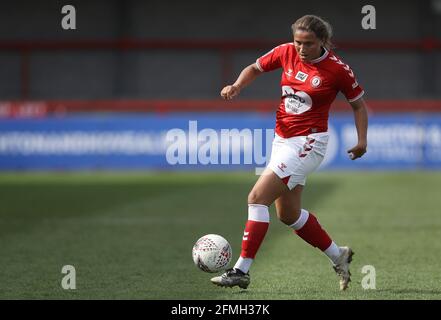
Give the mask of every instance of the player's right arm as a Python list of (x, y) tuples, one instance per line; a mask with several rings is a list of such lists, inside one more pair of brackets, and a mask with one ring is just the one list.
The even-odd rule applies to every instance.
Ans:
[(224, 87), (221, 92), (221, 96), (226, 100), (230, 100), (239, 94), (242, 89), (247, 86), (257, 78), (262, 73), (274, 70), (282, 66), (281, 59), (283, 53), (286, 49), (288, 44), (284, 44), (273, 49), (261, 57), (256, 60), (256, 62), (250, 65), (243, 69), (239, 76), (234, 84)]
[(225, 100), (230, 100), (237, 96), (243, 88), (247, 86), (255, 80), (262, 72), (258, 67), (256, 63), (253, 63), (242, 70), (242, 71), (237, 79), (234, 84), (225, 86), (222, 90), (220, 94)]

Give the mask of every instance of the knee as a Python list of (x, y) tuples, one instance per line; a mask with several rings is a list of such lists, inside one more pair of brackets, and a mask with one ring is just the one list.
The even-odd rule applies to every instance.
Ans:
[(250, 204), (259, 204), (258, 202), (259, 198), (257, 192), (253, 190), (248, 194), (247, 203)]
[(295, 223), (298, 219), (300, 215), (300, 209), (295, 209), (289, 208), (291, 209), (282, 208), (278, 208), (277, 211), (277, 215), (280, 221), (285, 224), (289, 226)]
[(247, 202), (249, 204), (257, 204), (268, 205), (264, 200), (262, 194), (258, 191), (253, 189), (248, 195)]
[(295, 223), (296, 221), (296, 219), (291, 218), (293, 217), (285, 216), (278, 216), (279, 220), (283, 223), (289, 226)]

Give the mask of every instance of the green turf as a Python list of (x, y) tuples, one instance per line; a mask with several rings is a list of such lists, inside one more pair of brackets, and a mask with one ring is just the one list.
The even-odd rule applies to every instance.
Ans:
[[(238, 257), (243, 230), (247, 215), (246, 196), (257, 177), (251, 174), (239, 173), (75, 173), (0, 174), (0, 298), (112, 299), (441, 299), (441, 172), (322, 173), (311, 175), (305, 190), (303, 206), (316, 213), (321, 223), (339, 245), (350, 244), (356, 253), (352, 266), (353, 281), (349, 290), (339, 293), (337, 279), (326, 257), (319, 251), (306, 244), (276, 218), (273, 207), (271, 226), (251, 271), (252, 282), (248, 290), (217, 288), (208, 281), (211, 276), (196, 269), (191, 258), (191, 247), (199, 237), (208, 233), (220, 233), (232, 243), (234, 260)], [(67, 291), (61, 288), (62, 266), (70, 264), (76, 267), (77, 290)], [(376, 290), (364, 290), (361, 286), (362, 276), (361, 267), (372, 264), (376, 269)]]

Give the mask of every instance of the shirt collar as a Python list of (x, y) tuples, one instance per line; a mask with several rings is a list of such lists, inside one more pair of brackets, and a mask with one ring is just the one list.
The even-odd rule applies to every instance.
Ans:
[(326, 48), (323, 48), (325, 52), (319, 57), (313, 60), (312, 60), (305, 63), (315, 64), (322, 61), (328, 56), (329, 52)]

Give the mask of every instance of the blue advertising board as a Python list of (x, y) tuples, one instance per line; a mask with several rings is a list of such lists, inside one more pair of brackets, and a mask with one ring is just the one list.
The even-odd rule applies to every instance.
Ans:
[[(269, 160), (275, 122), (274, 114), (252, 113), (178, 113), (164, 115), (156, 114), (88, 115), (34, 119), (0, 119), (0, 170), (41, 170), (114, 169), (217, 170), (259, 169), (264, 167)], [(368, 153), (362, 158), (351, 162), (346, 151), (356, 143), (357, 136), (352, 115), (331, 115), (329, 124), (330, 138), (326, 157), (320, 169), (441, 169), (441, 114), (413, 114), (372, 115), (369, 120)]]

